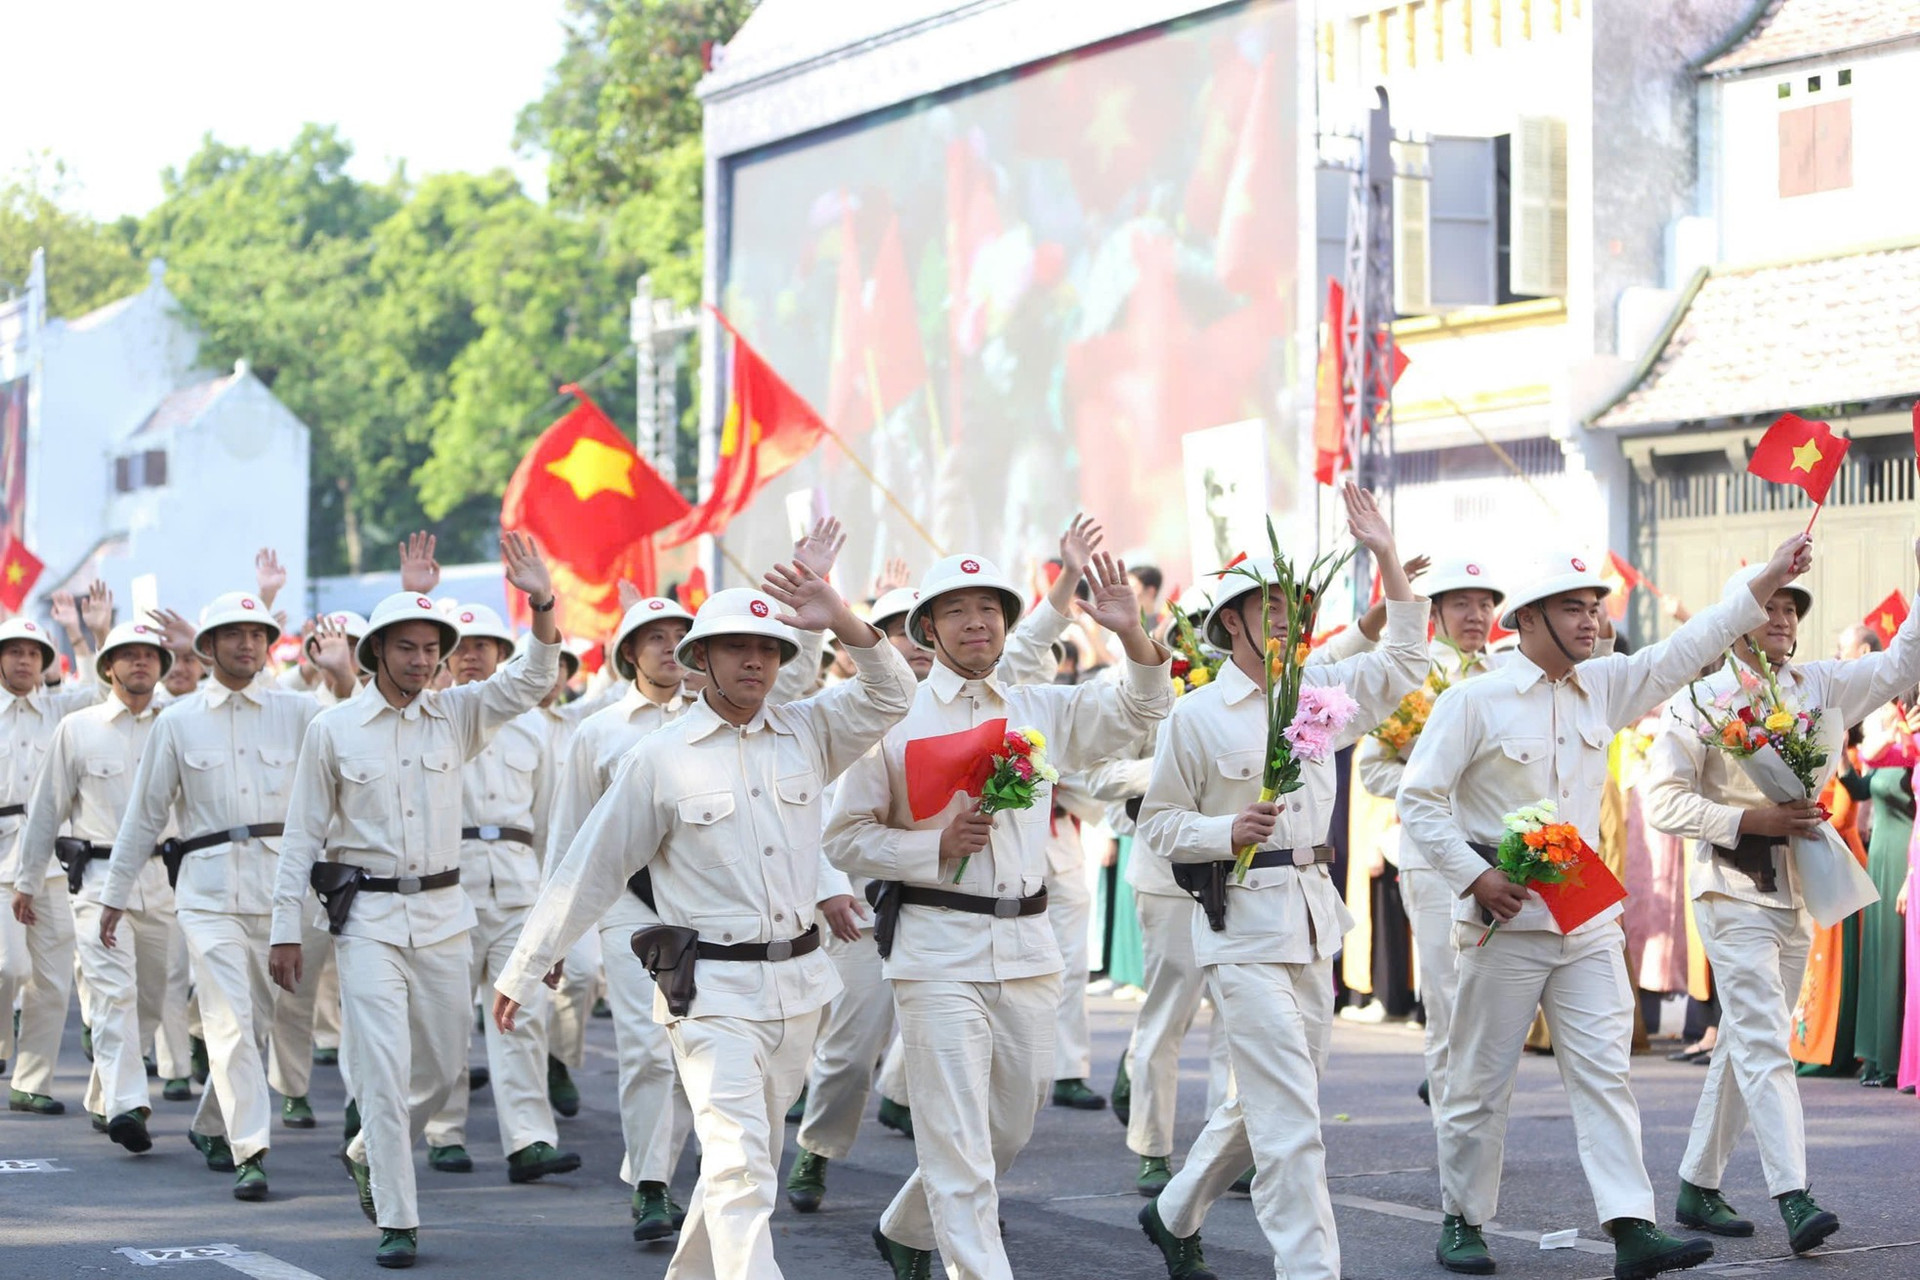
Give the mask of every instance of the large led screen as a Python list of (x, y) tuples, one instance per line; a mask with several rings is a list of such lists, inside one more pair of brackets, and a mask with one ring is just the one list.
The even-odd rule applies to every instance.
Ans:
[[(1236, 548), (1271, 500), (1284, 511), (1294, 476), (1294, 424), (1280, 420), (1297, 286), (1295, 12), (1291, 3), (1252, 3), (1223, 9), (1079, 51), (736, 159), (726, 167), (722, 308), (744, 336), (809, 401), (942, 549), (983, 553), (1019, 575), (1052, 550), (1065, 520), (1083, 508), (1106, 522), (1109, 548), (1159, 563), (1173, 583), (1191, 581), (1196, 559)], [(777, 481), (726, 535), (727, 550), (756, 569), (779, 555), (806, 506), (829, 506), (852, 526), (843, 584), (856, 592), (891, 554), (923, 570), (934, 550), (854, 463), (831, 443)]]

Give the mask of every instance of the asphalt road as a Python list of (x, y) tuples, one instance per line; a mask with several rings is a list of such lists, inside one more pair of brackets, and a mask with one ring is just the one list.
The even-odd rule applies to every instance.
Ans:
[[(323, 1123), (316, 1131), (279, 1130), (268, 1164), (273, 1196), (259, 1205), (232, 1201), (229, 1175), (209, 1173), (185, 1136), (193, 1104), (155, 1102), (154, 1150), (134, 1158), (93, 1132), (77, 1105), (86, 1079), (73, 1018), (56, 1090), (71, 1108), (64, 1118), (0, 1115), (0, 1280), (185, 1273), (187, 1280), (212, 1280), (234, 1272), (270, 1280), (374, 1276), (374, 1232), (360, 1215), (334, 1152), (340, 1140), (341, 1090), (337, 1072), (317, 1070), (313, 1101)], [(469, 1131), (478, 1169), (466, 1176), (432, 1173), (419, 1155), (423, 1224), (420, 1268), (458, 1277), (621, 1276), (646, 1280), (663, 1275), (671, 1249), (631, 1242), (616, 1117), (610, 1024), (593, 1022), (580, 1116), (560, 1122), (562, 1145), (583, 1154), (580, 1172), (519, 1188), (507, 1183), (489, 1091), (477, 1094)], [(1724, 1191), (1761, 1229), (1752, 1240), (1722, 1242), (1717, 1260), (1699, 1273), (1727, 1276), (1920, 1277), (1920, 1102), (1832, 1079), (1803, 1081), (1815, 1195), (1846, 1224), (1817, 1261), (1790, 1259), (1749, 1138), (1734, 1161)], [(1444, 1275), (1432, 1261), (1439, 1207), (1432, 1128), (1414, 1090), (1421, 1076), (1417, 1029), (1340, 1023), (1324, 1095), (1330, 1173), (1347, 1277), (1364, 1280)], [(1009, 1257), (1018, 1276), (1150, 1280), (1165, 1273), (1134, 1222), (1142, 1201), (1130, 1189), (1135, 1166), (1112, 1114), (1045, 1109), (1032, 1144), (1001, 1185)], [(1499, 1230), (1491, 1240), (1503, 1276), (1595, 1280), (1612, 1274), (1577, 1160), (1568, 1107), (1551, 1059), (1528, 1057), (1516, 1091)], [(809, 1219), (779, 1203), (775, 1251), (791, 1280), (849, 1280), (886, 1275), (868, 1239), (880, 1211), (913, 1165), (913, 1145), (869, 1120), (851, 1157), (832, 1166), (826, 1206)], [(1669, 1205), (1703, 1071), (1654, 1056), (1634, 1061), (1649, 1166), (1664, 1208)], [(1274, 1272), (1247, 1198), (1231, 1197), (1216, 1207), (1203, 1230), (1210, 1263), (1224, 1280), (1256, 1280)], [(1098, 1086), (1108, 1085), (1135, 1006), (1108, 998), (1094, 1001)], [(1204, 1036), (1196, 1027), (1183, 1068), (1181, 1149), (1203, 1123)], [(155, 1263), (126, 1251), (226, 1245), (232, 1256)], [(1578, 1249), (1541, 1252), (1538, 1232), (1578, 1228)], [(691, 1155), (676, 1182), (683, 1201), (695, 1174)]]

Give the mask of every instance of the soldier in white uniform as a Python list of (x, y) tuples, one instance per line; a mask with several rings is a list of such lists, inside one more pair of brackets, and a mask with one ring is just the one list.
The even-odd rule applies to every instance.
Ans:
[(998, 1227), (997, 1180), (1025, 1145), (1053, 1079), (1054, 1035), (1062, 957), (1044, 913), (1050, 787), (1038, 787), (1032, 809), (988, 816), (969, 795), (956, 794), (936, 816), (918, 821), (911, 812), (903, 762), (909, 741), (955, 734), (992, 720), (1041, 732), (1056, 769), (1090, 768), (1166, 715), (1172, 704), (1169, 655), (1146, 634), (1124, 568), (1107, 555), (1096, 556), (1087, 576), (1094, 593), (1087, 615), (1120, 638), (1126, 657), (1121, 678), (1069, 687), (1004, 684), (994, 673), (1023, 603), (1019, 589), (983, 557), (958, 554), (931, 568), (908, 618), (908, 634), (937, 658), (906, 719), (842, 779), (827, 832), (830, 858), (846, 873), (899, 884), (898, 928), (882, 972), (892, 983), (912, 1101), (919, 1166), (884, 1214), (874, 1239), (896, 1276), (924, 1275), (936, 1247), (954, 1276), (1003, 1280), (1010, 1274)]
[(343, 998), (345, 1066), (364, 1126), (342, 1153), (367, 1216), (382, 1230), (375, 1261), (385, 1267), (411, 1267), (417, 1254), (418, 1217), (411, 1148), (460, 1077), (471, 1026), (474, 904), (460, 886), (462, 767), (504, 725), (536, 706), (554, 682), (560, 643), (549, 576), (537, 553), (515, 533), (502, 538), (507, 580), (530, 597), (536, 640), (525, 663), (510, 663), (486, 681), (439, 691), (429, 687), (458, 634), (426, 596), (407, 591), (388, 597), (373, 613), (358, 659), (376, 675), (355, 697), (319, 713), (309, 728), (296, 771), (275, 892), (270, 969), (282, 989), (295, 990), (301, 977), (303, 924), (310, 883), (330, 899)]
[[(1693, 842), (1688, 882), (1703, 945), (1713, 968), (1721, 1012), (1718, 1037), (1680, 1171), (1682, 1181), (1676, 1217), (1681, 1224), (1722, 1236), (1749, 1236), (1754, 1229), (1720, 1194), (1725, 1168), (1750, 1119), (1771, 1196), (1776, 1200), (1795, 1254), (1811, 1250), (1839, 1229), (1840, 1221), (1808, 1196), (1805, 1125), (1789, 1042), (1814, 926), (1801, 900), (1799, 871), (1786, 843), (1791, 837), (1816, 831), (1828, 821), (1815, 800), (1776, 804), (1755, 786), (1738, 762), (1701, 741), (1694, 697), (1705, 707), (1724, 697), (1745, 706), (1735, 675), (1722, 669), (1673, 699), (1650, 753), (1645, 797), (1648, 819), (1655, 827)], [(1847, 729), (1920, 680), (1920, 615), (1908, 615), (1887, 650), (1856, 659), (1793, 663), (1800, 623), (1813, 604), (1810, 591), (1792, 584), (1765, 601), (1767, 621), (1733, 645), (1734, 659), (1753, 669), (1756, 652), (1764, 654), (1787, 699), (1800, 708), (1819, 712), (1818, 739), (1826, 751), (1828, 774), (1843, 757)], [(1735, 573), (1728, 591), (1742, 587), (1761, 571), (1752, 566)]]
[[(1798, 535), (1781, 546), (1759, 575), (1662, 641), (1629, 654), (1589, 658), (1599, 637), (1607, 585), (1578, 555), (1545, 556), (1524, 589), (1511, 595), (1501, 623), (1520, 635), (1519, 653), (1498, 671), (1448, 689), (1438, 700), (1402, 783), (1399, 807), (1405, 831), (1454, 893), (1459, 980), (1446, 1085), (1436, 1099), (1444, 1221), (1435, 1257), (1452, 1272), (1487, 1275), (1495, 1268), (1480, 1229), (1496, 1214), (1509, 1102), (1524, 1040), (1537, 1008), (1545, 1013), (1579, 1139), (1579, 1152), (1601, 1222), (1615, 1240), (1617, 1277), (1634, 1280), (1702, 1263), (1714, 1253), (1710, 1241), (1670, 1237), (1655, 1226), (1655, 1200), (1642, 1155), (1639, 1113), (1628, 1084), (1633, 1005), (1615, 904), (1571, 932), (1563, 931), (1542, 900), (1491, 864), (1510, 812), (1549, 800), (1590, 846), (1599, 844), (1599, 810), (1612, 738), (1688, 683), (1734, 639), (1757, 628), (1767, 617), (1762, 604), (1809, 565), (1808, 539)], [(1490, 919), (1500, 927), (1480, 945)]]
[[(1274, 1252), (1276, 1275), (1294, 1280), (1330, 1280), (1339, 1273), (1339, 1248), (1326, 1181), (1317, 1089), (1330, 1046), (1333, 992), (1331, 962), (1352, 922), (1327, 870), (1334, 854), (1327, 842), (1336, 788), (1332, 756), (1302, 765), (1303, 787), (1272, 802), (1261, 801), (1268, 710), (1262, 691), (1269, 635), (1286, 636), (1287, 603), (1274, 600), (1265, 635), (1261, 629), (1268, 561), (1259, 582), (1245, 576), (1223, 577), (1203, 630), (1208, 643), (1231, 656), (1211, 683), (1180, 699), (1161, 736), (1140, 818), (1140, 837), (1153, 854), (1224, 878), (1224, 889), (1191, 923), (1195, 961), (1206, 971), (1217, 1018), (1223, 1019), (1238, 1093), (1215, 1110), (1180, 1171), (1140, 1213), (1140, 1223), (1175, 1278), (1206, 1275), (1198, 1232), (1210, 1207), (1253, 1165), (1254, 1212)], [(1386, 716), (1425, 675), (1427, 605), (1413, 593), (1388, 525), (1369, 495), (1349, 484), (1344, 493), (1350, 532), (1380, 567), (1386, 614), (1382, 649), (1306, 668), (1304, 686), (1342, 686), (1359, 709), (1332, 747), (1351, 743)], [(1238, 849), (1258, 847), (1244, 882), (1230, 870)]]
[[(257, 679), (280, 632), (263, 600), (246, 592), (216, 598), (203, 614), (193, 647), (214, 673), (206, 687), (172, 703), (154, 727), (132, 786), (133, 798), (119, 827), (102, 902), (101, 938), (111, 940), (136, 881), (171, 823), (180, 833), (173, 850), (177, 922), (190, 952), (211, 1076), (189, 1134), (212, 1167), (235, 1171), (234, 1197), (262, 1201), (269, 1191), (263, 1161), (271, 1142), (272, 1107), (264, 1061), (273, 1003), (268, 954), (274, 877), (294, 762), (317, 705), (311, 697), (266, 686)], [(304, 1097), (288, 1097), (288, 1111), (307, 1110)], [(335, 636), (332, 648), (344, 653), (345, 637)]]
[[(68, 1007), (75, 965), (74, 919), (64, 873), (53, 860), (27, 862), (21, 855), (17, 837), (24, 824), (27, 799), (58, 724), (69, 713), (98, 703), (108, 687), (93, 678), (59, 690), (48, 690), (43, 683), (43, 671), (58, 664), (58, 653), (39, 623), (19, 616), (0, 624), (0, 851), (0, 885), (10, 890), (10, 909), (0, 929), (0, 962), (20, 991), (19, 1032), (13, 1053), (8, 1106), (11, 1111), (58, 1116), (65, 1105), (49, 1095)], [(11, 1025), (11, 997), (0, 1015)]]
[(32, 792), (18, 855), (29, 868), (45, 868), (51, 861), (65, 869), (66, 889), (72, 894), (75, 945), (86, 984), (88, 1022), (93, 1031), (93, 1065), (85, 1107), (112, 1140), (134, 1154), (151, 1148), (149, 1092), (140, 1046), (158, 1030), (166, 994), (168, 957), (175, 925), (173, 895), (158, 848), (149, 846), (122, 901), (124, 932), (115, 945), (102, 937), (103, 893), (109, 879), (107, 860), (131, 794), (132, 781), (156, 715), (152, 696), (172, 660), (158, 628), (126, 622), (110, 632), (96, 662), (99, 676), (112, 681), (112, 693), (104, 702), (73, 713), (60, 722)]
[[(496, 1017), (505, 1026), (577, 935), (602, 918), (633, 876), (647, 869), (661, 925), (633, 935), (630, 948), (684, 946), (676, 967), (657, 957), (655, 1015), (666, 1027), (702, 1144), (701, 1171), (668, 1275), (673, 1280), (778, 1280), (770, 1227), (785, 1109), (799, 1093), (824, 1007), (840, 989), (832, 965), (819, 948), (821, 790), (905, 714), (914, 683), (903, 659), (819, 577), (797, 565), (775, 567), (764, 592), (740, 587), (711, 596), (677, 649), (680, 662), (709, 673), (709, 688), (686, 712), (636, 745), (574, 839), (497, 987)], [(803, 658), (795, 630), (833, 630), (859, 674), (809, 699), (768, 706), (777, 668)]]
[[(544, 713), (536, 705), (491, 734), (484, 748), (463, 765), (461, 884), (475, 908), (478, 924), (471, 934), (475, 989), (488, 989), (511, 953), (538, 892), (553, 784), (553, 763), (547, 755), (549, 733)], [(509, 1181), (523, 1183), (578, 1169), (579, 1155), (556, 1150), (557, 1129), (547, 1089), (547, 1017), (550, 1006), (544, 988), (510, 1036), (487, 1023), (482, 1030)], [(456, 688), (489, 680), (512, 655), (514, 637), (493, 609), (468, 603), (452, 612), (460, 638), (449, 660)], [(442, 1172), (469, 1173), (474, 1166), (464, 1144), (470, 1091), (464, 1065), (460, 1080), (426, 1128), (430, 1167)]]

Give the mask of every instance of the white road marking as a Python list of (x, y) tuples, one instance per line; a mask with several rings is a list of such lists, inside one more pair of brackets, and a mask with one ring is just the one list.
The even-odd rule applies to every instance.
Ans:
[(62, 1173), (71, 1171), (56, 1167), (56, 1161), (49, 1159), (0, 1159), (0, 1173)]
[[(1330, 1197), (1334, 1205), (1365, 1210), (1409, 1220), (1439, 1225), (1444, 1219), (1440, 1213), (1407, 1205), (1355, 1196), (1337, 1194)], [(1538, 1247), (1541, 1232), (1505, 1228), (1496, 1222), (1482, 1227), (1483, 1235), (1523, 1241)], [(1612, 1256), (1613, 1244), (1577, 1238), (1571, 1247), (1582, 1252)]]
[(221, 1259), (222, 1265), (258, 1280), (324, 1280), (320, 1276), (265, 1253), (243, 1253), (236, 1257)]
[(324, 1280), (320, 1276), (265, 1253), (251, 1252), (232, 1244), (215, 1244), (144, 1249), (125, 1247), (115, 1250), (137, 1265), (153, 1267), (183, 1262), (213, 1261), (256, 1280)]
[[(1710, 1274), (1718, 1276), (1733, 1276), (1771, 1274), (1779, 1264), (1801, 1264), (1825, 1258), (1920, 1247), (1920, 1239), (1901, 1242), (1856, 1246), (1848, 1248), (1823, 1248), (1805, 1255), (1789, 1254), (1720, 1263), (1707, 1263), (1693, 1269), (1693, 1274)], [(1591, 1280), (1613, 1280), (1611, 1274)]]

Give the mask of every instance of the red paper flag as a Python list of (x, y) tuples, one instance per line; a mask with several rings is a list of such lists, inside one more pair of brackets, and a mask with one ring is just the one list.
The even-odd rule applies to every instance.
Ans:
[(1895, 634), (1910, 614), (1908, 605), (1902, 593), (1896, 589), (1870, 611), (1863, 623), (1878, 636), (1883, 648), (1891, 644)]
[(0, 605), (12, 612), (19, 612), (44, 568), (43, 563), (27, 549), (19, 538), (7, 535), (4, 548), (0, 550)]
[(915, 821), (923, 821), (940, 813), (958, 792), (979, 796), (992, 770), (992, 757), (1003, 748), (1007, 722), (1002, 718), (984, 722), (972, 729), (931, 738), (910, 740), (906, 746), (903, 764), (907, 783), (910, 811)]
[(1615, 552), (1609, 551), (1600, 571), (1599, 575), (1611, 588), (1605, 600), (1605, 607), (1610, 619), (1616, 623), (1623, 621), (1626, 615), (1631, 591), (1635, 587), (1644, 585), (1644, 579), (1634, 567)]
[(1569, 933), (1628, 896), (1625, 888), (1593, 850), (1582, 841), (1575, 867), (1562, 882), (1551, 884), (1535, 882), (1528, 886), (1545, 901), (1549, 911), (1564, 932)]
[(1827, 423), (1806, 420), (1788, 412), (1772, 424), (1756, 446), (1747, 468), (1749, 472), (1773, 483), (1790, 484), (1803, 489), (1816, 505), (1824, 502), (1850, 442), (1833, 434)]
[(675, 598), (686, 611), (696, 614), (709, 595), (709, 589), (704, 568), (695, 565), (685, 581), (675, 587)]

